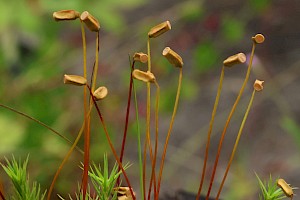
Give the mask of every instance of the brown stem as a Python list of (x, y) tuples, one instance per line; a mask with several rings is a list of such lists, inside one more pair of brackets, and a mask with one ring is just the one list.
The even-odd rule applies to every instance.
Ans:
[(231, 154), (230, 159), (227, 166), (224, 176), (222, 180), (222, 182), (219, 188), (218, 194), (217, 195), (216, 200), (218, 200), (224, 184), (228, 173), (232, 162), (238, 145), (243, 129), (247, 118), (251, 107), (254, 99), (255, 93), (255, 89), (254, 89), (250, 99), (249, 104), (246, 111), (241, 124), (236, 140)]
[(0, 197), (3, 199), (1, 200), (6, 200), (2, 191), (2, 188), (0, 188)]
[(109, 144), (113, 154), (124, 176), (129, 188), (133, 199), (136, 200), (136, 198), (133, 192), (130, 182), (126, 173), (119, 158), (113, 145), (109, 135), (108, 132), (107, 128), (100, 110), (97, 104), (95, 99), (92, 94), (91, 88), (87, 85), (87, 87), (89, 90), (91, 96), (99, 117), (104, 130), (105, 135)]
[[(60, 133), (55, 130), (49, 126), (42, 122), (28, 115), (13, 108), (0, 103), (0, 107), (2, 107), (18, 114), (29, 119), (30, 120), (31, 120), (37, 123), (42, 126), (43, 126), (52, 132), (60, 137), (64, 140), (71, 144), (74, 144), (71, 141)], [(83, 154), (84, 152), (77, 146), (75, 147), (77, 151)]]
[(147, 141), (145, 136), (145, 138), (143, 152), (143, 188), (144, 200), (146, 200), (146, 192), (145, 194), (146, 190), (146, 159), (147, 153), (146, 155), (147, 149)]
[(216, 157), (212, 174), (210, 181), (209, 188), (206, 196), (206, 200), (208, 200), (212, 187), (219, 159), (223, 142), (225, 135), (227, 131), (227, 128), (229, 124), (235, 110), (237, 106), (245, 88), (250, 75), (252, 64), (254, 53), (256, 44), (257, 43), (253, 42), (252, 50), (250, 60), (248, 67), (247, 73), (242, 86), (232, 108), (230, 113), (228, 117), (224, 128), (220, 139), (218, 147), (218, 151)]
[(161, 161), (159, 174), (158, 179), (157, 193), (155, 199), (158, 200), (160, 189), (160, 187), (162, 175), (164, 164), (164, 162), (168, 145), (169, 140), (173, 126), (175, 117), (177, 110), (179, 99), (181, 87), (182, 79), (182, 68), (180, 68), (179, 77), (177, 92), (175, 101), (174, 106), (173, 112), (170, 124), (164, 147), (164, 151), (163, 152)]
[[(89, 163), (90, 151), (89, 153), (90, 147), (90, 134), (89, 125), (90, 125), (89, 121), (90, 117), (87, 114), (88, 110), (87, 99), (87, 89), (88, 88), (84, 87), (84, 123), (85, 121), (84, 130), (84, 161), (82, 181), (82, 188), (83, 200), (85, 200), (87, 189), (88, 173)], [(82, 20), (81, 22), (82, 41), (83, 43), (83, 68), (84, 78), (87, 78), (87, 72), (86, 59), (87, 61), (86, 54), (86, 42), (85, 31), (84, 26)]]
[[(128, 127), (129, 117), (131, 102), (132, 90), (133, 80), (132, 76), (132, 72), (134, 69), (135, 61), (133, 61), (131, 66), (130, 77), (130, 81), (128, 94), (127, 105), (125, 121), (124, 133), (123, 134), (122, 144), (120, 156), (120, 161), (122, 164), (123, 158), (125, 147), (126, 140)], [(120, 183), (120, 175), (117, 180), (117, 185), (121, 184)], [(118, 172), (120, 170), (119, 168)]]
[(157, 88), (156, 94), (156, 98), (155, 115), (155, 143), (154, 158), (152, 164), (152, 169), (150, 183), (148, 193), (148, 200), (150, 200), (152, 184), (152, 180), (153, 181), (154, 189), (154, 197), (156, 194), (156, 190), (157, 192), (156, 185), (156, 177), (155, 173), (156, 169), (156, 162), (158, 146), (158, 114), (159, 104), (160, 92), (160, 88), (157, 82), (155, 81), (156, 88)]
[(210, 139), (214, 122), (215, 117), (218, 105), (221, 92), (223, 80), (224, 78), (224, 74), (225, 66), (223, 66), (222, 69), (220, 77), (220, 79), (217, 93), (214, 105), (210, 122), (209, 127), (209, 128), (207, 136), (206, 148), (205, 153), (204, 163), (203, 165), (201, 179), (200, 184), (197, 195), (196, 200), (198, 200), (200, 197), (201, 192), (204, 180), (206, 170), (206, 166), (208, 157), (208, 152), (210, 144)]
[(56, 181), (62, 169), (69, 158), (74, 149), (78, 142), (81, 137), (82, 134), (84, 129), (84, 124), (86, 123), (83, 123), (81, 128), (72, 146), (69, 150), (65, 157), (64, 158), (62, 162), (58, 168), (55, 174), (51, 184), (48, 192), (47, 199), (49, 199), (50, 200), (53, 189)]

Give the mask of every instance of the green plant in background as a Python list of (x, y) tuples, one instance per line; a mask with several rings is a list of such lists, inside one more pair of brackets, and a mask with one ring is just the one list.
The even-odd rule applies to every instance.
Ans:
[(43, 200), (45, 197), (46, 191), (42, 193), (40, 185), (36, 182), (33, 182), (32, 186), (31, 188), (27, 172), (28, 157), (27, 156), (26, 160), (22, 163), (20, 159), (19, 162), (13, 157), (10, 162), (6, 157), (5, 161), (6, 159), (7, 166), (1, 163), (1, 167), (2, 166), (4, 170), (10, 178), (13, 184), (14, 188), (14, 193), (12, 196), (11, 194), (9, 199), (18, 200)]
[[(117, 180), (120, 175), (123, 172), (120, 170), (118, 170), (118, 164), (117, 166), (116, 162), (112, 169), (110, 174), (109, 175), (108, 164), (108, 160), (106, 155), (105, 154), (103, 163), (103, 167), (102, 171), (100, 166), (98, 167), (94, 164), (90, 167), (89, 175), (91, 178), (92, 183), (100, 199), (100, 200), (104, 200), (108, 199), (112, 196), (111, 200), (112, 199), (117, 199), (118, 189), (114, 188), (116, 187)], [(122, 167), (126, 170), (129, 166), (129, 164), (127, 164)]]
[[(103, 162), (103, 166), (98, 166), (94, 163), (90, 166), (90, 170), (88, 174), (91, 178), (93, 189), (96, 191), (95, 194), (91, 194), (90, 190), (91, 192), (90, 186), (87, 187), (87, 191), (86, 196), (87, 199), (100, 200), (116, 200), (118, 195), (119, 197), (120, 193), (123, 193), (119, 191), (125, 188), (123, 187), (116, 187), (116, 185), (118, 178), (122, 172), (121, 170), (118, 170), (118, 165), (115, 163), (109, 175), (109, 172), (108, 159), (106, 154), (104, 154)], [(77, 200), (81, 200), (84, 199), (81, 190), (80, 186), (79, 185), (78, 190), (78, 191), (75, 195)], [(122, 166), (125, 170), (130, 166), (129, 164)], [(59, 196), (61, 199), (65, 199), (63, 197)], [(72, 199), (72, 198), (69, 194), (69, 198)]]
[[(95, 195), (91, 195), (91, 190), (89, 184), (88, 186), (86, 195), (86, 199), (89, 200), (98, 200), (100, 199), (98, 195), (94, 194)], [(77, 200), (81, 200), (85, 199), (83, 197), (83, 195), (81, 191), (80, 185), (78, 185), (78, 190), (75, 194), (75, 199)], [(66, 200), (66, 199), (59, 195), (57, 196), (62, 200)], [(69, 199), (72, 200), (74, 199), (72, 197), (69, 193)]]
[(282, 179), (277, 179), (275, 182), (272, 178), (271, 173), (269, 179), (267, 182), (263, 182), (255, 172), (255, 174), (258, 180), (261, 191), (261, 194), (259, 194), (259, 199), (262, 200), (276, 200), (283, 199), (287, 197), (292, 199), (293, 197), (293, 189), (295, 189), (296, 188), (292, 188)]
[[(148, 33), (147, 52), (144, 56), (148, 62), (148, 71), (145, 72), (134, 68), (134, 62), (129, 62), (132, 64), (130, 78), (127, 109), (124, 132), (120, 156), (117, 155), (115, 148), (110, 138), (100, 107), (96, 101), (101, 100), (106, 96), (108, 92), (106, 87), (102, 86), (96, 89), (96, 78), (98, 73), (99, 35), (100, 24), (93, 16), (86, 11), (81, 14), (74, 10), (64, 10), (53, 13), (53, 17), (58, 21), (65, 20), (72, 20), (80, 18), (82, 34), (83, 50), (83, 76), (71, 75), (64, 75), (64, 84), (71, 84), (84, 87), (83, 114), (84, 119), (81, 128), (75, 141), (59, 167), (58, 168), (48, 192), (48, 199), (50, 199), (54, 184), (65, 162), (67, 161), (81, 136), (84, 132), (84, 157), (82, 181), (79, 187), (76, 195), (76, 199), (117, 199), (117, 196), (132, 196), (128, 199), (136, 199), (135, 195), (125, 172), (128, 165), (123, 165), (122, 160), (124, 153), (130, 106), (131, 94), (133, 83), (133, 78), (140, 80), (147, 83), (146, 108), (146, 132), (145, 136), (143, 162), (142, 162), (139, 125), (137, 128), (138, 132), (140, 170), (141, 198), (150, 200), (153, 193), (153, 199), (158, 200), (163, 172), (164, 162), (167, 155), (167, 151), (168, 143), (172, 130), (178, 105), (181, 88), (183, 64), (182, 58), (178, 54), (168, 47), (163, 50), (163, 56), (173, 65), (179, 68), (179, 76), (173, 111), (165, 141), (158, 176), (156, 171), (158, 148), (158, 115), (160, 88), (156, 78), (151, 70), (150, 38), (155, 38), (171, 29), (170, 21), (166, 21), (152, 28)], [(94, 106), (102, 124), (106, 138), (117, 163), (109, 175), (107, 155), (104, 156), (104, 164), (102, 169), (94, 164), (90, 166), (90, 155), (91, 115), (91, 111)], [(213, 185), (224, 138), (231, 119), (235, 111), (249, 78), (256, 44), (262, 43), (265, 39), (261, 33), (252, 38), (253, 42), (253, 46), (249, 64), (244, 82), (228, 117), (219, 142), (218, 151), (215, 161), (206, 198), (209, 199), (211, 190)], [(217, 95), (208, 132), (206, 151), (203, 167), (201, 181), (196, 199), (200, 198), (205, 173), (211, 134), (222, 86), (225, 66), (230, 67), (234, 64), (244, 63), (247, 57), (242, 53), (230, 57), (224, 61)], [(96, 32), (96, 50), (95, 61), (91, 76), (91, 82), (88, 84), (87, 67), (87, 49), (84, 23), (91, 32)], [(253, 101), (256, 88), (254, 83), (254, 89), (247, 109), (239, 131), (236, 140), (229, 162), (216, 198), (217, 200), (219, 197), (235, 153), (246, 119)], [(150, 131), (151, 125), (151, 87), (151, 83), (154, 83), (156, 87), (155, 110), (154, 116), (155, 120), (154, 131)], [(266, 188), (262, 183), (258, 177), (260, 186), (264, 192), (271, 195), (272, 197), (279, 193), (272, 185), (270, 180)], [(45, 193), (41, 194), (40, 187), (35, 182), (32, 191), (29, 195), (44, 198)], [(17, 193), (22, 190), (21, 184), (27, 185), (26, 173), (27, 158), (21, 169), (25, 168), (25, 181), (21, 181), (16, 189)], [(14, 162), (18, 164), (13, 157), (12, 165), (7, 159), (8, 167), (3, 167), (7, 173), (13, 174), (7, 169), (16, 168)], [(146, 177), (147, 157), (147, 153), (149, 153), (151, 170), (151, 174)], [(124, 175), (128, 187), (120, 187), (120, 181), (118, 181), (121, 173)], [(91, 195), (91, 190), (88, 184), (88, 177), (90, 177), (96, 193)], [(42, 125), (51, 130), (51, 129), (31, 117), (13, 110), (14, 111)], [(284, 189), (286, 185), (282, 184), (281, 189), (287, 195), (293, 196), (289, 191)], [(135, 97), (137, 121), (138, 121), (138, 113), (136, 92), (133, 87)], [(261, 91), (263, 81), (260, 81), (260, 88), (256, 91)], [(14, 176), (10, 176), (12, 178), (15, 188)], [(147, 194), (146, 187), (146, 183), (149, 188)], [(145, 180), (149, 177), (148, 184)], [(61, 134), (52, 130), (55, 134)], [(155, 144), (151, 144), (152, 138)], [(154, 132), (153, 137), (150, 132)], [(280, 194), (277, 199), (281, 199)], [(141, 57), (136, 60), (142, 60)]]

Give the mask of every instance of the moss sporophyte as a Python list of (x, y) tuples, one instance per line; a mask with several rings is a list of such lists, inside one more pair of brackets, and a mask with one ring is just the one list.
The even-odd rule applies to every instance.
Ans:
[[(149, 29), (147, 36), (147, 53), (139, 52), (130, 57), (130, 72), (127, 104), (122, 143), (115, 146), (121, 147), (119, 155), (109, 133), (98, 101), (105, 101), (109, 96), (107, 87), (97, 85), (99, 58), (99, 39), (100, 25), (99, 20), (87, 11), (81, 13), (74, 10), (63, 10), (52, 13), (55, 21), (73, 21), (79, 19), (81, 26), (83, 56), (82, 75), (64, 75), (64, 83), (83, 87), (83, 121), (79, 129), (76, 139), (72, 142), (60, 133), (36, 119), (22, 112), (2, 104), (0, 106), (19, 114), (43, 126), (62, 138), (72, 144), (56, 172), (47, 193), (47, 200), (53, 199), (52, 193), (59, 174), (75, 148), (84, 155), (82, 166), (82, 178), (76, 198), (81, 199), (115, 199), (122, 200), (149, 199), (159, 200), (163, 178), (164, 163), (167, 156), (167, 151), (177, 111), (179, 104), (184, 66), (183, 59), (176, 51), (169, 47), (165, 47), (162, 52), (162, 56), (178, 71), (178, 81), (174, 101), (173, 110), (166, 135), (160, 135), (159, 126), (159, 106), (161, 89), (159, 83), (161, 77), (157, 76), (152, 72), (151, 55), (151, 43), (153, 39), (158, 40), (161, 35), (171, 30), (171, 21), (165, 21)], [(104, 155), (103, 171), (94, 164), (90, 165), (91, 112), (94, 108), (99, 118), (99, 122), (102, 126), (106, 138), (116, 162), (109, 176), (107, 159)], [(134, 101), (138, 148), (139, 174), (139, 180), (140, 192), (138, 198), (132, 187), (129, 177), (125, 171), (130, 165), (123, 163), (129, 119), (132, 97)], [(207, 135), (204, 158), (199, 184), (196, 200), (200, 199), (205, 179), (208, 159), (212, 132), (222, 89), (225, 73), (235, 66), (243, 65), (246, 61), (245, 53), (237, 53), (225, 59), (222, 66), (215, 102), (212, 111)], [(244, 80), (234, 102), (223, 129), (221, 133), (213, 168), (205, 199), (210, 199), (224, 139), (230, 122), (244, 92), (250, 76), (254, 53), (256, 46), (263, 43), (265, 39), (262, 34), (256, 34), (252, 38), (252, 51)], [(264, 81), (256, 80), (253, 85), (253, 91), (246, 109), (225, 171), (215, 199), (219, 199), (240, 140), (245, 123), (257, 92), (263, 90)], [(137, 80), (145, 83), (146, 100), (145, 135), (140, 132), (139, 109), (135, 85)], [(87, 61), (86, 28), (95, 34), (95, 59), (91, 74), (88, 74)], [(26, 174), (27, 159), (21, 168), (22, 164), (13, 158), (12, 162), (7, 161), (7, 167), (3, 165), (4, 170), (14, 179), (13, 172), (18, 171)], [(293, 188), (282, 179), (278, 179), (276, 192), (282, 196), (282, 192), (291, 199), (294, 195)], [(164, 136), (162, 154), (158, 155), (158, 140)], [(46, 193), (40, 193), (40, 185), (35, 187), (37, 193), (36, 198), (44, 198)], [(84, 135), (84, 148), (82, 151), (77, 145), (83, 133)], [(147, 65), (147, 70), (135, 69), (136, 62)], [(94, 195), (91, 194), (91, 187), (88, 183), (89, 177), (93, 185)], [(259, 184), (263, 191), (268, 192), (259, 178)], [(5, 200), (5, 194), (0, 186), (0, 197)], [(155, 87), (155, 98), (151, 96), (151, 87)], [(155, 120), (152, 128), (151, 121), (153, 116)], [(78, 89), (75, 86), (69, 90)], [(24, 184), (28, 184), (25, 177)], [(157, 162), (160, 155), (161, 161)], [(123, 176), (126, 181), (121, 181)], [(144, 137), (144, 143), (140, 140)]]

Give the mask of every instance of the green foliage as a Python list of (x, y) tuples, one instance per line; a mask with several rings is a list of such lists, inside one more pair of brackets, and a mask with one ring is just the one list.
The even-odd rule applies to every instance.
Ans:
[(288, 132), (294, 139), (294, 140), (298, 145), (300, 148), (300, 128), (298, 124), (296, 123), (294, 119), (286, 116), (287, 117), (283, 117), (283, 119), (282, 119), (280, 124), (282, 128)]
[[(98, 168), (94, 163), (91, 167), (91, 168), (89, 172), (89, 176), (91, 177), (92, 183), (96, 191), (100, 198), (100, 200), (105, 200), (110, 199), (108, 198), (113, 195), (112, 200), (117, 199), (117, 191), (113, 189), (115, 185), (118, 178), (122, 172), (122, 170), (118, 171), (118, 166), (116, 163), (114, 166), (110, 174), (109, 175), (108, 164), (108, 160), (107, 155), (104, 155), (103, 164), (103, 169), (101, 169), (100, 165)], [(126, 169), (130, 166), (128, 164), (124, 166), (124, 169)]]
[[(86, 197), (85, 199), (90, 200), (98, 200), (101, 198), (97, 195), (91, 195), (90, 189), (89, 185), (88, 188), (87, 192)], [(75, 195), (76, 198), (75, 199), (78, 200), (83, 200), (83, 194), (80, 192), (81, 188), (80, 190), (80, 185), (78, 185), (78, 191)], [(61, 200), (65, 200), (62, 196), (58, 195), (58, 196)], [(72, 198), (71, 195), (69, 195), (69, 199), (72, 200), (74, 199)]]
[(7, 174), (10, 178), (13, 184), (15, 193), (10, 198), (10, 199), (17, 200), (43, 200), (45, 197), (46, 191), (43, 193), (41, 193), (41, 189), (39, 184), (37, 182), (33, 182), (33, 184), (31, 188), (30, 187), (29, 178), (27, 178), (27, 170), (28, 158), (24, 161), (23, 165), (19, 159), (18, 163), (14, 157), (13, 156), (12, 161), (10, 161), (6, 158), (5, 157), (7, 165), (8, 166), (6, 166), (2, 164), (1, 165)]
[(216, 47), (214, 47), (213, 43), (209, 41), (208, 42), (204, 42), (198, 45), (195, 50), (194, 53), (195, 66), (197, 67), (196, 70), (200, 72), (204, 72), (208, 70), (216, 64), (218, 60), (219, 56), (219, 54)]
[(260, 186), (261, 192), (260, 196), (259, 194), (259, 199), (262, 200), (277, 200), (286, 198), (285, 194), (284, 193), (281, 189), (277, 187), (276, 181), (273, 181), (271, 176), (271, 174), (268, 182), (262, 182), (258, 175), (255, 173), (256, 176), (258, 180)]
[(243, 22), (236, 18), (232, 16), (226, 16), (222, 18), (222, 33), (226, 40), (231, 43), (235, 43), (239, 41), (243, 38), (245, 30)]
[(269, 0), (250, 0), (249, 2), (252, 8), (253, 8), (258, 11), (263, 11), (269, 6), (271, 1)]
[[(90, 192), (90, 189), (88, 189), (87, 194), (88, 199), (101, 200), (116, 200), (117, 198), (117, 190), (114, 189), (115, 186), (118, 178), (121, 175), (122, 171), (118, 171), (118, 165), (115, 163), (109, 175), (109, 172), (108, 159), (106, 154), (104, 154), (103, 163), (103, 167), (101, 170), (101, 166), (97, 166), (96, 164), (91, 165), (90, 168), (89, 175), (91, 178), (92, 183), (95, 191), (97, 192), (93, 196)], [(80, 187), (78, 187), (78, 193), (75, 194), (77, 200), (79, 200), (83, 199), (82, 193), (80, 191)], [(124, 170), (126, 170), (129, 166), (129, 164), (127, 164), (123, 166)], [(72, 200), (72, 198), (69, 194), (69, 198)], [(59, 197), (64, 200), (64, 198), (60, 196)]]
[(203, 7), (198, 4), (201, 4), (197, 1), (184, 1), (180, 7), (180, 12), (177, 13), (180, 13), (182, 16), (182, 18), (189, 22), (194, 21), (196, 21), (203, 16), (204, 12)]

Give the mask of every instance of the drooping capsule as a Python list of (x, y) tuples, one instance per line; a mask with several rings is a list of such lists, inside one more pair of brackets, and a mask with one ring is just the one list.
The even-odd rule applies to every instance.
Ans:
[(65, 74), (64, 77), (64, 84), (70, 84), (78, 86), (86, 85), (87, 81), (84, 77), (76, 75), (69, 75)]
[(148, 33), (148, 37), (151, 38), (155, 38), (161, 35), (171, 29), (171, 25), (169, 21), (164, 21), (166, 22), (162, 22), (162, 23), (155, 26), (151, 28), (149, 32)]
[(223, 65), (227, 67), (230, 67), (236, 64), (240, 64), (246, 62), (246, 55), (243, 53), (240, 53), (233, 55), (229, 57), (223, 61)]
[(147, 83), (148, 82), (153, 82), (155, 81), (155, 77), (154, 74), (149, 71), (146, 72), (136, 69), (134, 71), (133, 69), (132, 76), (132, 77), (136, 79)]
[(133, 57), (134, 60), (137, 61), (144, 63), (146, 63), (148, 60), (148, 55), (142, 52), (137, 52), (139, 53), (135, 53)]
[(80, 13), (74, 10), (59, 10), (61, 11), (57, 11), (53, 13), (53, 18), (57, 21), (73, 20), (74, 20), (80, 17)]
[(80, 16), (81, 21), (83, 21), (86, 25), (90, 31), (97, 32), (100, 30), (100, 25), (97, 19), (88, 12), (89, 11), (84, 11)]
[(163, 51), (162, 53), (164, 57), (166, 57), (169, 62), (176, 67), (182, 68), (183, 66), (183, 61), (181, 57), (174, 51), (169, 47), (166, 47)]
[(278, 179), (277, 182), (277, 186), (280, 187), (287, 197), (288, 197), (292, 198), (294, 194), (293, 192), (293, 188), (288, 184), (286, 182), (284, 179)]
[(108, 89), (104, 86), (100, 86), (102, 87), (98, 87), (93, 93), (93, 95), (97, 101), (100, 100), (104, 99), (107, 95), (108, 93)]

